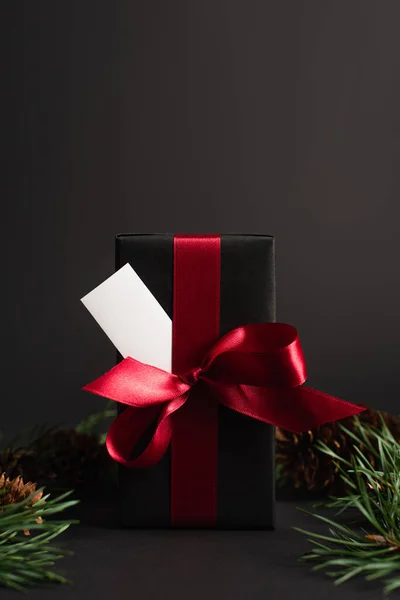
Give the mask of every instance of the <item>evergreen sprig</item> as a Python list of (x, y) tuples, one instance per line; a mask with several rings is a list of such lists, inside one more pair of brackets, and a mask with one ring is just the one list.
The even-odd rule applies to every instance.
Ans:
[[(97, 429), (106, 421), (117, 416), (117, 410), (115, 402), (112, 401), (108, 401), (104, 409), (98, 412), (90, 414), (81, 421), (75, 428), (76, 432), (80, 434), (84, 434), (93, 435), (97, 433)], [(107, 434), (103, 433), (98, 434), (99, 438), (99, 443), (104, 445), (105, 441), (106, 435)]]
[[(315, 563), (314, 570), (324, 570), (338, 585), (360, 574), (368, 580), (382, 580), (386, 594), (400, 587), (400, 444), (393, 436), (382, 419), (379, 427), (371, 428), (358, 420), (358, 434), (341, 427), (353, 442), (353, 454), (351, 460), (344, 459), (323, 443), (319, 444), (320, 450), (332, 457), (340, 470), (340, 476), (346, 484), (348, 491), (347, 495), (339, 498), (330, 498), (323, 506), (336, 510), (336, 519), (331, 519), (321, 514), (302, 511), (314, 517), (328, 526), (328, 533), (322, 534), (297, 528), (295, 530), (307, 536), (313, 548), (302, 557), (303, 561)], [(350, 509), (355, 512), (356, 519), (349, 527), (339, 521), (339, 516)], [(373, 466), (365, 456), (365, 449), (375, 458)]]
[[(66, 550), (52, 545), (52, 541), (77, 521), (72, 520), (47, 520), (47, 517), (60, 513), (76, 504), (77, 500), (69, 499), (72, 492), (68, 492), (54, 499), (50, 499), (50, 494), (43, 495), (41, 499), (29, 505), (41, 490), (35, 490), (29, 497), (19, 502), (0, 507), (0, 585), (22, 591), (31, 586), (46, 581), (62, 583), (68, 583), (67, 579), (52, 569), (55, 561), (70, 553)], [(31, 532), (28, 537), (25, 532)]]

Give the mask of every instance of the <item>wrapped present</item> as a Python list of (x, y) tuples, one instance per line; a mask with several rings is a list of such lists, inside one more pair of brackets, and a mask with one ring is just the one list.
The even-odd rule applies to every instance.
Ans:
[[(116, 237), (116, 274), (82, 300), (120, 351), (117, 365), (83, 389), (119, 402), (120, 411), (107, 436), (107, 450), (119, 464), (119, 495), (121, 524), (128, 527), (212, 527), (230, 529), (272, 529), (274, 525), (274, 425), (298, 431), (360, 412), (364, 408), (304, 386), (306, 375), (305, 363), (297, 331), (290, 325), (275, 322), (275, 275), (273, 238), (265, 235), (217, 235), (123, 234)], [(119, 272), (119, 284), (113, 280)]]

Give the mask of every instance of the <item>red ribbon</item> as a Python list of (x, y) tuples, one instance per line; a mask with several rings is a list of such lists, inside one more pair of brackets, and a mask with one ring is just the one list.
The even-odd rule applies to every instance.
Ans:
[[(220, 334), (220, 236), (193, 236), (175, 235), (174, 240), (174, 279), (172, 357), (172, 370), (174, 374), (193, 373), (207, 352), (218, 339)], [(170, 512), (172, 525), (177, 526), (195, 525), (205, 527), (215, 525), (217, 508), (218, 407), (218, 403), (209, 395), (201, 384), (192, 387), (189, 401), (174, 415), (171, 454)]]
[[(173, 524), (214, 524), (216, 519), (217, 411), (218, 403), (249, 417), (296, 432), (304, 431), (325, 423), (360, 413), (365, 407), (348, 402), (303, 385), (306, 379), (305, 361), (296, 328), (282, 323), (251, 324), (234, 329), (218, 340), (219, 322), (219, 288), (220, 254), (219, 237), (175, 236), (174, 326), (173, 333), (173, 374), (129, 357), (83, 389), (129, 406), (113, 421), (105, 443), (111, 457), (122, 465), (133, 468), (147, 468), (157, 463), (165, 453), (172, 439), (171, 515)], [(155, 421), (155, 430), (147, 447), (135, 459), (131, 457), (141, 437)]]

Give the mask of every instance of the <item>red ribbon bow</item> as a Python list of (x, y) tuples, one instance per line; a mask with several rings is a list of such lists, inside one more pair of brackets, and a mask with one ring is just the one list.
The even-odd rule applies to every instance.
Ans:
[[(182, 374), (176, 375), (128, 357), (102, 376), (83, 388), (88, 391), (127, 405), (126, 409), (118, 415), (109, 430), (106, 443), (111, 458), (128, 467), (141, 468), (153, 466), (162, 458), (171, 440), (173, 414), (190, 400), (190, 390), (195, 386), (204, 386), (207, 396), (233, 410), (255, 419), (297, 432), (313, 428), (323, 423), (357, 414), (366, 408), (304, 386), (306, 378), (305, 360), (296, 329), (290, 325), (279, 323), (250, 324), (233, 330), (220, 339), (206, 355), (200, 366)], [(150, 443), (140, 455), (130, 459), (139, 440), (156, 418), (156, 427)]]

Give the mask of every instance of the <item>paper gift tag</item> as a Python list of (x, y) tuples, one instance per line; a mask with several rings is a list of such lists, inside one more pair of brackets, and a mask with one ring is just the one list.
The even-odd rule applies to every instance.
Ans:
[(81, 300), (123, 357), (130, 356), (140, 361), (163, 369), (170, 372), (172, 361), (172, 322), (170, 318), (131, 266), (127, 263), (92, 291), (84, 296)]

